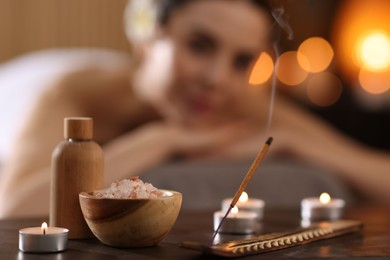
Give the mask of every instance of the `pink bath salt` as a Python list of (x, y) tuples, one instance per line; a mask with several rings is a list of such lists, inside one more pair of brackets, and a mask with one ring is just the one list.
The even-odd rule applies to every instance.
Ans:
[(164, 194), (150, 183), (145, 183), (136, 176), (135, 176), (130, 179), (125, 179), (120, 181), (116, 181), (112, 183), (109, 187), (103, 190), (95, 192), (95, 197), (110, 198), (122, 198), (139, 199), (143, 199), (156, 198), (160, 197)]

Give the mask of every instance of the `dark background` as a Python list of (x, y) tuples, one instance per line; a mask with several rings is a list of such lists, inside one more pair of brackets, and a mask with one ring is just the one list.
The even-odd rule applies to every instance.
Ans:
[[(293, 98), (299, 103), (321, 117), (328, 121), (341, 131), (369, 146), (384, 150), (390, 151), (390, 104), (385, 107), (378, 109), (369, 108), (366, 104), (357, 98), (353, 91), (354, 85), (345, 78), (341, 72), (336, 60), (332, 61), (331, 68), (332, 72), (340, 78), (343, 84), (343, 89), (340, 99), (334, 104), (327, 107), (320, 107), (307, 102), (304, 98), (297, 100), (296, 96)], [(288, 40), (285, 34), (280, 37), (280, 47), (281, 51), (296, 50), (301, 42), (312, 36), (319, 36), (328, 40), (332, 43), (332, 36), (333, 28), (338, 25), (335, 17), (338, 10), (345, 0), (289, 0), (285, 1), (276, 1), (274, 5), (285, 7), (285, 18), (289, 23), (294, 33), (294, 39)], [(385, 94), (389, 103), (390, 103), (389, 89)], [(283, 92), (282, 87), (278, 90)], [(371, 4), (375, 4), (374, 0)]]

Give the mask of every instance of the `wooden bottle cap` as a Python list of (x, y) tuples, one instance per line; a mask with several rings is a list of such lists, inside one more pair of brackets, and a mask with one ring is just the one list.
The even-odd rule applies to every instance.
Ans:
[(64, 138), (67, 139), (92, 139), (93, 137), (93, 119), (89, 117), (68, 117), (64, 118)]

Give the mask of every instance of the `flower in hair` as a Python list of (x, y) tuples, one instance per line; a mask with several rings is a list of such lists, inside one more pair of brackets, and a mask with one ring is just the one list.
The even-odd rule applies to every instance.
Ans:
[(129, 0), (126, 7), (124, 15), (125, 28), (125, 32), (127, 37), (130, 41), (135, 43), (142, 42), (146, 41), (152, 37), (156, 28), (157, 12), (157, 5), (156, 0)]

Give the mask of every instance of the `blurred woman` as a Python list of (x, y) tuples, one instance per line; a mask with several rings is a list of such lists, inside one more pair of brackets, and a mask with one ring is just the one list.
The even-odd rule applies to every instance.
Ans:
[[(150, 40), (134, 43), (136, 52), (127, 65), (115, 70), (102, 70), (90, 67), (65, 75), (43, 93), (24, 126), (4, 170), (0, 193), (0, 213), (1, 217), (43, 215), (49, 213), (50, 157), (54, 148), (63, 138), (63, 118), (69, 116), (89, 116), (94, 118), (94, 139), (103, 146), (106, 160), (106, 183), (140, 174), (147, 169), (177, 156), (184, 159), (203, 158), (236, 158), (254, 156), (264, 140), (269, 102), (268, 91), (252, 87), (247, 83), (252, 66), (261, 52), (269, 50), (274, 22), (271, 9), (267, 1), (257, 0), (168, 0), (159, 2), (159, 24)], [(347, 179), (364, 193), (375, 199), (380, 197), (390, 201), (390, 192), (386, 184), (390, 181), (388, 156), (370, 151), (335, 131), (319, 120), (280, 97), (276, 100), (271, 133), (275, 139), (271, 153), (288, 153), (302, 160), (328, 168)], [(372, 164), (380, 170), (372, 171)]]

